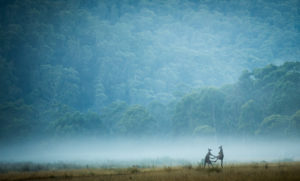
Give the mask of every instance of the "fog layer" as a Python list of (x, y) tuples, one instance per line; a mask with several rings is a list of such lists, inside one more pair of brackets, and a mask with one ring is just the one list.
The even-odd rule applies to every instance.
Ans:
[(25, 143), (6, 146), (2, 145), (0, 157), (0, 162), (24, 162), (28, 161), (32, 162), (43, 163), (63, 162), (93, 164), (124, 163), (131, 165), (138, 164), (149, 165), (172, 165), (188, 163), (197, 164), (201, 162), (207, 152), (208, 147), (212, 149), (212, 154), (217, 155), (219, 151), (218, 147), (222, 144), (225, 157), (224, 159), (225, 163), (229, 163), (271, 161), (300, 161), (300, 155), (299, 151), (300, 147), (298, 140), (291, 141), (259, 140), (241, 140), (232, 138), (214, 139), (209, 138), (205, 139), (197, 138), (184, 138), (180, 139), (171, 139), (167, 140), (155, 139), (116, 139), (112, 140), (94, 139), (85, 139), (67, 140), (56, 142), (54, 141)]

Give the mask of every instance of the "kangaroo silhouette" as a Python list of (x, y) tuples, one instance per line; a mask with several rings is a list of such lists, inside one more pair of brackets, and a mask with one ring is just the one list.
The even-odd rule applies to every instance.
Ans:
[(219, 150), (218, 156), (214, 157), (217, 159), (213, 162), (217, 162), (217, 160), (220, 160), (221, 162), (221, 166), (223, 169), (223, 163), (224, 155), (223, 151), (222, 146), (219, 146), (220, 152)]
[(211, 154), (211, 151), (213, 150), (209, 149), (208, 148), (208, 152), (205, 157), (204, 164), (204, 169), (207, 163), (208, 166), (208, 168), (210, 164), (213, 168), (213, 166), (211, 160), (210, 161), (211, 155), (213, 157), (215, 156)]

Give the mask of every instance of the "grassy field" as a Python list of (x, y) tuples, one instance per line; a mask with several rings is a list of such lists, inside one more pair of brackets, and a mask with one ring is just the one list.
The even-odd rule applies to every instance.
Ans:
[(289, 180), (300, 181), (300, 162), (292, 162), (290, 163), (262, 163), (240, 164), (224, 165), (226, 166), (222, 169), (218, 167), (210, 168), (203, 168), (200, 166), (194, 166), (190, 165), (174, 167), (154, 168), (142, 168), (134, 167), (118, 169), (83, 169), (67, 170), (37, 171), (9, 172), (0, 174), (0, 181), (5, 180), (9, 181), (18, 180), (32, 180), (63, 181), (67, 180), (78, 181), (123, 181), (130, 180), (153, 181), (194, 181), (199, 180), (204, 181), (208, 180), (239, 181), (237, 180), (245, 181), (249, 180), (260, 181), (266, 181), (270, 180), (275, 181)]

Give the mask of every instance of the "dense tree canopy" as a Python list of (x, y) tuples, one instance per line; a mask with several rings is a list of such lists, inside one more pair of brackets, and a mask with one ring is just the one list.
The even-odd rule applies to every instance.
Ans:
[(0, 0), (0, 139), (29, 137), (37, 134), (46, 136), (99, 135), (103, 136), (122, 135), (130, 136), (148, 134), (152, 131), (161, 135), (205, 135), (242, 134), (246, 136), (274, 134), (284, 127), (283, 135), (288, 136), (296, 135), (299, 129), (300, 87), (299, 41), (300, 41), (299, 0), (276, 1), (260, 0), (231, 1), (155, 0), (88, 0)]

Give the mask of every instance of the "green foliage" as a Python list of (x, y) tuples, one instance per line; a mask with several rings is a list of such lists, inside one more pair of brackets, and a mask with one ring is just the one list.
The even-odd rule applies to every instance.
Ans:
[(217, 120), (220, 120), (222, 116), (222, 108), (224, 101), (224, 97), (223, 93), (218, 90), (214, 88), (206, 88), (194, 93), (184, 96), (182, 100), (178, 102), (173, 119), (173, 122), (175, 134), (192, 133), (194, 129), (200, 125), (207, 125), (212, 127), (216, 129), (220, 127), (217, 124)]
[[(297, 10), (298, 1), (277, 2), (252, 0), (240, 1), (162, 1), (157, 0), (133, 1), (77, 1), (27, 0), (25, 1), (4, 1), (0, 3), (0, 53), (0, 102), (1, 138), (28, 135), (35, 133), (54, 135), (98, 134), (113, 135), (141, 135), (156, 131), (160, 133), (180, 135), (187, 134), (224, 134), (243, 133), (247, 135), (263, 135), (263, 129), (269, 135), (281, 125), (287, 125), (284, 135), (295, 135), (299, 129), (298, 112), (300, 108), (300, 69), (299, 56), (299, 14)], [(219, 86), (232, 83), (221, 88), (203, 88), (207, 86)], [(245, 70), (239, 77), (240, 71)]]
[(296, 125), (297, 116), (296, 110), (299, 110), (300, 80), (298, 75), (300, 63), (296, 62), (287, 62), (281, 66), (269, 65), (264, 68), (256, 69), (252, 72), (244, 71), (236, 84), (225, 86), (220, 89), (204, 89), (185, 96), (176, 104), (176, 108), (174, 112), (173, 123), (175, 134), (201, 134), (207, 130), (212, 134), (214, 129), (216, 134), (241, 134), (245, 136), (259, 135), (268, 136), (293, 136), (299, 129)]
[(300, 135), (300, 110), (298, 110), (294, 115), (293, 114), (291, 119), (292, 123), (290, 129), (292, 133), (298, 136)]
[(299, 75), (300, 67), (300, 63), (286, 62), (282, 66), (278, 66), (270, 65), (265, 68), (254, 70), (255, 83), (256, 89), (256, 95), (257, 99), (261, 105), (266, 106), (266, 111), (265, 109), (266, 114), (276, 113), (277, 114), (291, 114), (295, 112), (300, 106), (300, 100), (299, 96), (300, 92), (300, 73)]
[(92, 112), (82, 113), (75, 111), (70, 110), (62, 113), (60, 116), (56, 116), (56, 119), (52, 120), (49, 124), (47, 131), (51, 134), (55, 134), (51, 136), (59, 136), (57, 137), (64, 136), (95, 136), (93, 135), (101, 136), (105, 134), (105, 130), (103, 128), (103, 122), (98, 114)]
[(240, 115), (239, 129), (243, 132), (249, 133), (253, 133), (256, 129), (259, 123), (261, 122), (262, 116), (261, 110), (259, 106), (255, 101), (251, 100), (249, 100), (244, 104), (242, 105)]
[(15, 69), (12, 63), (6, 60), (1, 56), (0, 57), (0, 88), (1, 86), (0, 93), (0, 102), (11, 101), (15, 100), (16, 97), (20, 96), (21, 91), (20, 88), (17, 87), (17, 78), (15, 74)]
[(79, 83), (78, 72), (72, 68), (64, 68), (60, 66), (42, 65), (39, 70), (35, 73), (35, 77), (39, 79), (33, 81), (36, 83), (32, 86), (33, 90), (30, 96), (33, 102), (37, 101), (39, 103), (46, 103), (44, 102), (53, 103), (63, 103), (72, 106), (76, 106), (77, 101), (79, 94)]
[(272, 115), (267, 117), (261, 122), (261, 123), (257, 131), (256, 132), (257, 135), (270, 136), (283, 136), (290, 135), (291, 122), (289, 117), (288, 116), (276, 115)]
[(106, 130), (109, 135), (113, 135), (113, 134), (118, 132), (117, 123), (122, 119), (123, 115), (128, 108), (128, 105), (124, 102), (120, 101), (116, 101), (111, 104), (103, 109), (101, 112), (101, 119), (103, 120), (104, 124)]
[(155, 102), (152, 102), (148, 105), (147, 110), (149, 113), (157, 123), (157, 130), (158, 134), (166, 135), (170, 134), (172, 121), (171, 118), (172, 114), (170, 105), (165, 105), (157, 101), (153, 101)]
[(34, 111), (32, 107), (33, 106), (26, 105), (23, 100), (16, 100), (18, 101), (8, 102), (4, 103), (0, 105), (0, 140), (5, 139), (3, 138), (9, 139), (9, 137), (19, 139), (25, 136), (30, 136), (33, 129), (34, 124), (36, 123)]
[[(102, 1), (85, 2), (81, 0), (75, 2), (65, 1), (58, 2), (49, 0), (41, 1), (28, 0), (24, 2), (14, 1), (3, 3), (1, 8), (0, 23), (0, 54), (8, 63), (12, 70), (0, 74), (6, 81), (12, 80), (6, 87), (15, 91), (5, 91), (21, 93), (23, 97), (33, 94), (33, 99), (39, 96), (36, 85), (42, 82), (48, 83), (44, 75), (40, 77), (36, 72), (44, 71), (42, 67), (49, 65), (66, 72), (75, 71), (78, 80), (72, 87), (76, 85), (77, 100), (66, 98), (64, 104), (71, 104), (81, 110), (87, 110), (91, 107), (98, 109), (102, 108), (117, 100), (122, 100), (130, 104), (140, 104), (145, 105), (155, 100), (161, 100), (166, 103), (177, 97), (181, 97), (192, 88), (210, 85), (221, 85), (234, 82), (242, 69), (252, 69), (256, 67), (261, 67), (269, 63), (281, 63), (285, 60), (298, 61), (298, 14), (294, 7), (298, 5), (295, 1), (289, 1), (278, 3), (267, 1), (232, 1), (228, 2), (200, 1), (155, 1)], [(243, 89), (248, 88), (249, 82), (243, 81)], [(53, 72), (48, 76), (57, 76), (58, 72)]]
[(119, 132), (122, 135), (130, 135), (128, 136), (137, 135), (148, 135), (156, 133), (156, 129), (157, 127), (156, 122), (153, 118), (146, 110), (146, 109), (138, 105), (134, 106), (132, 106), (127, 109), (122, 118), (117, 124)]

